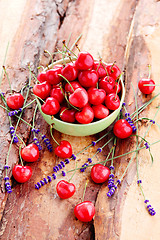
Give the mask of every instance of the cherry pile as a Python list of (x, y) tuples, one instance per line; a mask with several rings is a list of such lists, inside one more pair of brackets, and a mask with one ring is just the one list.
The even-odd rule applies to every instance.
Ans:
[(38, 74), (37, 78), (39, 83), (33, 86), (33, 93), (38, 97), (43, 100), (43, 105), (42, 103), (41, 109), (44, 113), (48, 115), (55, 116), (65, 122), (87, 124), (97, 120), (102, 119), (106, 117), (113, 111), (120, 107), (120, 99), (118, 95), (121, 91), (121, 85), (120, 81), (121, 71), (115, 63), (111, 64), (105, 64), (101, 61), (95, 61), (90, 53), (81, 51), (78, 55), (77, 59), (66, 64), (62, 65), (56, 64), (52, 69), (48, 69), (47, 72), (43, 71)]

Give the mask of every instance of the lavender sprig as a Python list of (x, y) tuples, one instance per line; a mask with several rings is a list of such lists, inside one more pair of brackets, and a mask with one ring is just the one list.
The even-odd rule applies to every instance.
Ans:
[(15, 132), (15, 130), (13, 126), (10, 126), (10, 132), (13, 139), (13, 142), (16, 143), (18, 142), (18, 138)]
[(42, 139), (46, 145), (48, 150), (51, 152), (53, 151), (53, 148), (50, 141), (46, 136), (47, 135), (42, 135)]

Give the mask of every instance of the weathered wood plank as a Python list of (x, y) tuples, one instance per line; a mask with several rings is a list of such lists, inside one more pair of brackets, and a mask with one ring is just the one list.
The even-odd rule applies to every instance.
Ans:
[[(146, 195), (157, 211), (158, 213), (153, 219), (147, 212), (141, 192), (137, 185), (136, 168), (136, 162), (134, 160), (121, 186), (118, 191), (112, 199), (106, 199), (106, 187), (104, 186), (98, 195), (96, 203), (97, 214), (95, 218), (95, 226), (96, 239), (119, 239), (123, 240), (130, 239), (159, 239), (159, 205), (157, 201), (159, 197), (158, 182), (159, 182), (158, 178), (157, 169), (159, 169), (159, 158), (157, 154), (160, 144), (158, 144), (151, 148), (154, 158), (154, 162), (152, 166), (149, 154), (146, 150), (141, 151), (139, 155), (139, 165), (140, 179), (142, 179), (142, 186)], [(156, 16), (159, 10), (160, 4), (153, 1), (140, 1), (136, 9), (131, 48), (129, 52), (129, 59), (127, 63), (126, 92), (126, 102), (131, 112), (135, 109), (135, 102), (133, 90), (130, 82), (132, 82), (136, 92), (139, 107), (152, 96), (145, 97), (139, 92), (137, 87), (140, 77), (147, 77), (148, 73), (147, 64), (151, 64), (152, 68), (152, 77), (157, 84), (159, 84), (159, 71), (157, 68), (158, 57), (160, 49), (158, 45), (159, 39), (159, 19), (153, 20), (153, 15)], [(152, 118), (157, 110), (156, 108), (159, 104), (160, 98), (157, 98), (140, 116)], [(130, 157), (124, 157), (116, 162), (116, 173), (118, 179), (121, 176), (125, 168)], [(135, 143), (131, 140), (120, 143), (117, 154), (121, 154), (127, 151), (135, 149)], [(147, 140), (151, 143), (159, 139), (159, 129), (154, 125), (147, 136)], [(148, 124), (141, 123), (139, 133), (142, 137), (145, 132)], [(152, 95), (153, 96), (160, 92), (158, 86)], [(159, 123), (159, 113), (155, 120)]]

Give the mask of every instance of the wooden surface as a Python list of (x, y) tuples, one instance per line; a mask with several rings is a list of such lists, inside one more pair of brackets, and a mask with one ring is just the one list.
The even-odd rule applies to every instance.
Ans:
[[(139, 106), (159, 92), (160, 88), (158, 86), (152, 95), (147, 97), (139, 92), (137, 85), (139, 78), (148, 74), (147, 63), (152, 65), (152, 77), (157, 84), (159, 84), (160, 69), (159, 65), (160, 47), (160, 2), (153, 0), (100, 0), (51, 1), (33, 0), (0, 0), (0, 66), (2, 66), (6, 47), (9, 41), (9, 47), (6, 62), (7, 71), (12, 83), (12, 89), (18, 92), (28, 79), (28, 63), (36, 74), (38, 65), (47, 65), (50, 61), (49, 57), (43, 53), (45, 49), (54, 52), (56, 48), (61, 46), (62, 39), (67, 39), (72, 32), (71, 40), (72, 44), (81, 32), (83, 35), (79, 45), (82, 50), (87, 50), (96, 57), (100, 54), (105, 62), (110, 62), (116, 61), (118, 66), (122, 69), (126, 66), (126, 77), (125, 81), (126, 93), (125, 100), (131, 113), (135, 108), (135, 101), (131, 81), (135, 89)], [(107, 184), (97, 185), (90, 181), (87, 188), (85, 199), (90, 200), (95, 204), (96, 210), (95, 218), (92, 222), (85, 224), (75, 219), (73, 212), (74, 207), (81, 199), (85, 182), (90, 176), (90, 168), (83, 174), (77, 173), (73, 179), (77, 189), (73, 197), (64, 201), (59, 199), (56, 193), (55, 186), (59, 179), (43, 187), (38, 192), (34, 188), (34, 183), (51, 173), (53, 167), (59, 160), (52, 154), (48, 153), (44, 146), (38, 162), (29, 164), (33, 170), (33, 175), (30, 181), (24, 184), (18, 184), (13, 181), (13, 194), (7, 195), (4, 190), (3, 169), (10, 141), (9, 126), (6, 114), (0, 107), (0, 153), (0, 182), (1, 186), (0, 199), (1, 208), (0, 213), (1, 218), (0, 239), (5, 240), (12, 239), (25, 240), (59, 240), (88, 239), (125, 240), (159, 240), (160, 232), (160, 205), (159, 170), (160, 166), (159, 155), (160, 144), (153, 145), (151, 149), (155, 160), (152, 166), (147, 150), (142, 150), (139, 154), (140, 177), (143, 182), (143, 189), (157, 213), (154, 217), (149, 216), (145, 208), (142, 195), (137, 185), (136, 168), (135, 159), (131, 165), (125, 177), (121, 186), (111, 199), (106, 198)], [(84, 137), (71, 137), (55, 131), (54, 136), (59, 140), (68, 139), (71, 143), (75, 154), (102, 134)], [(135, 149), (135, 139), (128, 139), (124, 141), (119, 141), (116, 150), (117, 155)], [(120, 177), (128, 163), (130, 156), (115, 160), (116, 176)], [(33, 137), (28, 127), (21, 122), (18, 131), (26, 143), (31, 142)], [(160, 101), (158, 97), (140, 116), (153, 118)], [(49, 137), (49, 127), (38, 113), (36, 120), (36, 126)], [(147, 136), (147, 140), (151, 143), (159, 139), (160, 133), (159, 129), (154, 125)], [(12, 168), (18, 160), (18, 148), (14, 145), (11, 150), (12, 154), (9, 159), (10, 173)], [(91, 148), (78, 157), (80, 165), (84, 163), (86, 159), (94, 154), (96, 148)], [(25, 110), (24, 117), (30, 124), (35, 107)], [(7, 94), (9, 88), (6, 78), (3, 78), (1, 90)], [(109, 148), (106, 148), (93, 162), (104, 160)], [(143, 136), (148, 123), (140, 123), (139, 134)], [(74, 161), (66, 168), (69, 170), (75, 167)], [(160, 123), (160, 113), (155, 120)], [(67, 174), (66, 180), (72, 175)], [(102, 146), (102, 142), (97, 145)]]

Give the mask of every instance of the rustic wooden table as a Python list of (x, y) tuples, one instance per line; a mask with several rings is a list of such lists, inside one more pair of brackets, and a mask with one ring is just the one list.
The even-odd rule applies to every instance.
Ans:
[[(47, 66), (50, 60), (49, 56), (43, 53), (45, 49), (53, 53), (57, 47), (61, 47), (62, 39), (68, 39), (71, 32), (71, 44), (82, 32), (82, 37), (79, 43), (80, 49), (88, 51), (97, 58), (99, 52), (105, 62), (111, 62), (115, 60), (121, 69), (126, 68), (125, 86), (126, 90), (125, 101), (130, 112), (135, 111), (135, 101), (131, 82), (135, 89), (139, 107), (159, 92), (160, 88), (157, 86), (153, 94), (147, 97), (141, 94), (138, 89), (137, 84), (140, 77), (146, 77), (148, 73), (147, 64), (151, 64), (152, 76), (156, 84), (160, 84), (159, 78), (160, 74), (159, 60), (160, 52), (160, 2), (155, 0), (78, 0), (50, 0), (46, 1), (38, 0), (0, 0), (0, 66), (2, 66), (8, 41), (9, 47), (5, 64), (13, 90), (19, 92), (28, 78), (29, 73), (28, 68), (28, 63), (36, 74), (38, 65)], [(87, 187), (85, 199), (90, 200), (95, 204), (96, 212), (93, 222), (87, 223), (82, 223), (75, 219), (73, 212), (74, 207), (81, 199), (86, 180), (89, 176), (90, 171), (88, 168), (84, 174), (77, 173), (73, 180), (76, 186), (77, 190), (73, 197), (64, 201), (57, 196), (55, 188), (57, 180), (45, 186), (38, 191), (34, 190), (34, 183), (51, 173), (53, 167), (59, 160), (52, 154), (43, 149), (38, 162), (29, 164), (33, 170), (33, 177), (24, 184), (13, 183), (13, 192), (8, 195), (4, 190), (3, 171), (10, 141), (9, 124), (5, 110), (0, 108), (0, 181), (1, 185), (0, 200), (0, 213), (1, 221), (0, 238), (4, 240), (32, 240), (71, 240), (76, 239), (119, 240), (160, 240), (160, 205), (159, 170), (160, 166), (159, 155), (160, 143), (153, 145), (151, 149), (154, 159), (153, 165), (147, 150), (140, 151), (138, 155), (140, 176), (144, 191), (157, 213), (154, 217), (150, 216), (146, 210), (143, 197), (137, 184), (136, 165), (136, 160), (134, 159), (123, 180), (122, 184), (110, 200), (106, 196), (107, 184), (97, 185), (90, 181)], [(102, 134), (84, 137), (72, 137), (55, 131), (54, 135), (58, 140), (67, 139), (71, 142), (75, 154), (90, 143), (95, 140)], [(135, 149), (136, 144), (135, 137), (124, 141), (118, 141), (116, 149), (116, 156)], [(160, 103), (160, 97), (157, 97), (139, 116), (153, 118)], [(131, 157), (128, 155), (115, 161), (115, 172), (117, 177), (121, 176)], [(21, 121), (17, 131), (26, 143), (31, 142), (33, 137), (29, 128)], [(145, 138), (151, 143), (160, 139), (160, 129), (154, 124)], [(13, 144), (9, 158), (10, 174), (11, 178), (11, 170), (18, 161), (18, 148)], [(45, 123), (40, 114), (36, 116), (36, 126), (49, 137), (49, 126)], [(95, 149), (91, 148), (79, 156), (80, 164), (84, 163), (88, 157), (95, 153)], [(25, 110), (24, 119), (31, 124), (34, 107)], [(143, 136), (148, 125), (148, 121), (139, 123), (139, 135)], [(1, 85), (1, 90), (6, 93), (10, 90), (5, 76)], [(109, 148), (107, 147), (94, 161), (104, 160)], [(66, 168), (69, 170), (75, 168), (74, 161)], [(155, 120), (160, 123), (160, 112)], [(69, 173), (65, 178), (69, 180)]]

